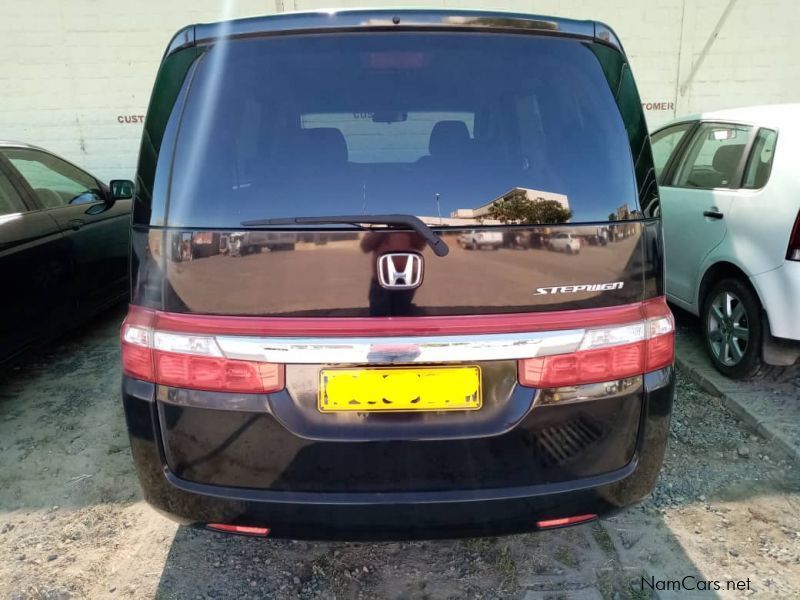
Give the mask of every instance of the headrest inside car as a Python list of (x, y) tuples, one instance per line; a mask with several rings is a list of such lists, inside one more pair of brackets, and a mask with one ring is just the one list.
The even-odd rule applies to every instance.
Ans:
[(468, 147), (471, 139), (466, 124), (462, 121), (454, 120), (438, 121), (431, 131), (429, 143), (429, 151), (430, 155), (435, 157), (440, 156), (446, 157), (463, 153)]
[(288, 132), (282, 145), (282, 158), (292, 164), (297, 165), (344, 163), (348, 162), (348, 150), (344, 136), (339, 128), (327, 127), (299, 129)]
[(733, 177), (736, 171), (737, 167), (745, 148), (745, 144), (730, 144), (718, 148), (715, 153), (712, 160), (712, 166), (714, 170), (724, 175), (725, 179), (729, 182)]
[(304, 142), (310, 155), (321, 161), (330, 162), (339, 162), (343, 163), (348, 161), (348, 150), (344, 136), (339, 128), (328, 127), (323, 128), (317, 128), (307, 129), (303, 131)]

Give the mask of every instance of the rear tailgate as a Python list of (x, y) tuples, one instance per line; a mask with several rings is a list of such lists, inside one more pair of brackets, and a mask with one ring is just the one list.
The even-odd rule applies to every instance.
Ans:
[[(169, 202), (150, 222), (165, 228), (167, 237), (192, 237), (194, 244), (204, 246), (190, 262), (162, 256), (167, 283), (163, 309), (176, 312), (271, 316), (407, 316), (484, 314), (610, 306), (641, 301), (657, 293), (660, 259), (657, 222), (641, 209), (632, 154), (650, 159), (645, 140), (627, 132), (643, 132), (641, 111), (621, 114), (615, 92), (636, 96), (635, 88), (613, 78), (624, 72), (624, 57), (611, 47), (564, 38), (488, 33), (369, 32), (286, 36), (232, 41), (206, 49), (187, 81), (172, 169)], [(246, 221), (326, 215), (379, 215), (392, 213), (415, 215), (439, 233), (451, 249), (448, 256), (435, 256), (415, 232), (342, 226), (242, 229)], [(425, 275), (417, 289), (388, 290), (377, 279), (377, 259), (388, 253), (420, 254)], [(584, 242), (597, 233), (597, 226), (609, 226), (611, 244), (585, 247), (578, 257), (551, 251), (547, 240), (562, 231)], [(243, 254), (227, 251), (225, 239), (245, 233), (260, 240)], [(471, 247), (499, 252), (463, 250), (458, 242), (471, 234)]]

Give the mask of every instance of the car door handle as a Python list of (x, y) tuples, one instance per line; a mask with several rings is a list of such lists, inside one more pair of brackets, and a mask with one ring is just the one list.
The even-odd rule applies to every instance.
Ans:
[(81, 228), (84, 224), (84, 221), (80, 219), (73, 219), (68, 222), (68, 223), (70, 227), (73, 231), (77, 231), (81, 229)]
[(723, 213), (722, 213), (717, 210), (711, 209), (713, 210), (707, 210), (703, 212), (703, 216), (705, 217), (720, 220), (718, 219), (723, 219)]

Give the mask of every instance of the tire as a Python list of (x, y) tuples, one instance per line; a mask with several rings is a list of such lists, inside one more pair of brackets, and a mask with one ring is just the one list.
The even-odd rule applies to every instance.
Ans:
[(701, 324), (706, 350), (715, 368), (724, 375), (733, 379), (742, 379), (755, 375), (762, 367), (761, 351), (763, 338), (761, 314), (762, 308), (756, 295), (749, 285), (739, 279), (723, 279), (713, 286), (703, 300), (701, 316)]

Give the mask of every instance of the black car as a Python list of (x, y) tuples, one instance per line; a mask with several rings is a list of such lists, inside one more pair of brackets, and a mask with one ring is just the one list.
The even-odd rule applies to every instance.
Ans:
[[(505, 13), (429, 10), (359, 10), (284, 15), (186, 27), (174, 37), (163, 58), (146, 118), (132, 217), (132, 303), (122, 331), (123, 397), (134, 460), (147, 501), (180, 522), (235, 533), (299, 538), (400, 539), (518, 532), (586, 522), (638, 501), (652, 490), (662, 464), (673, 397), (673, 320), (664, 300), (662, 237), (651, 153), (640, 101), (625, 54), (612, 30), (600, 23)], [(587, 245), (579, 255), (549, 252), (543, 243), (476, 253), (460, 246), (461, 237), (472, 232), (542, 241), (560, 233), (583, 238), (612, 222), (620, 234), (606, 245)], [(252, 253), (233, 252), (235, 241), (258, 236)]]
[(5, 288), (0, 305), (0, 363), (7, 362), (27, 348), (74, 327), (97, 312), (124, 299), (128, 293), (128, 267), (129, 225), (132, 191), (130, 181), (111, 182), (115, 192), (92, 175), (63, 159), (39, 147), (13, 142), (0, 142), (0, 272)]

